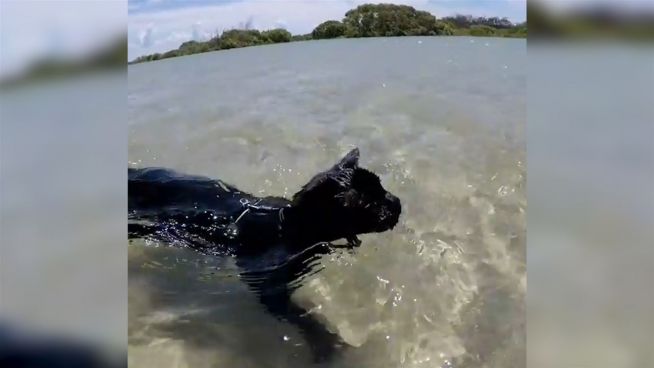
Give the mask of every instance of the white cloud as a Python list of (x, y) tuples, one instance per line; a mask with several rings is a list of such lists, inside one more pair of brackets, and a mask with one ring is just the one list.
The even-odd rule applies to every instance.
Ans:
[[(286, 0), (274, 1), (243, 0), (238, 2), (229, 2), (216, 5), (200, 5), (181, 8), (136, 13), (129, 16), (129, 58), (132, 59), (141, 55), (167, 51), (178, 47), (180, 43), (192, 39), (207, 39), (224, 30), (236, 27), (249, 27), (258, 29), (285, 28), (294, 34), (308, 33), (320, 23), (330, 19), (340, 20), (348, 10), (365, 3), (390, 3), (411, 5), (417, 9), (430, 11), (438, 16), (450, 15), (456, 13), (467, 13), (486, 16), (512, 16), (506, 13), (507, 9), (514, 8), (514, 14), (523, 14), (525, 10), (525, 0), (459, 1), (397, 0), (363, 0), (297, 1)], [(138, 36), (151, 24), (155, 24), (151, 35), (152, 41), (147, 47), (138, 42)], [(170, 35), (175, 32), (188, 32), (188, 38), (179, 42), (177, 38)]]
[(138, 37), (139, 43), (142, 47), (147, 48), (151, 46), (152, 44), (152, 40), (153, 24), (151, 23), (144, 29), (140, 31)]
[[(127, 22), (129, 31), (129, 59), (148, 53), (167, 51), (190, 39), (206, 40), (223, 30), (250, 23), (253, 28), (262, 29), (284, 27), (294, 34), (308, 33), (318, 24), (329, 19), (341, 20), (346, 11), (371, 0), (331, 0), (319, 1), (297, 0), (247, 0), (219, 3), (215, 5), (193, 5), (183, 8), (163, 10), (148, 10), (157, 8), (159, 0), (152, 0), (148, 3), (128, 3), (119, 0), (86, 2), (76, 1), (54, 1), (40, 2), (0, 0), (0, 71), (2, 75), (18, 71), (30, 62), (53, 53), (70, 56), (84, 54), (122, 33)], [(524, 21), (525, 0), (437, 0), (375, 0), (371, 2), (386, 2), (411, 5), (418, 9), (427, 10), (439, 16), (460, 13), (489, 16), (508, 16), (514, 20)], [(141, 8), (126, 19), (126, 9)]]
[[(189, 8), (133, 14), (129, 16), (129, 24), (130, 44), (129, 59), (145, 54), (165, 51), (178, 47), (179, 43), (169, 37), (173, 32), (186, 31), (191, 32), (190, 40), (195, 30), (198, 35), (210, 36), (227, 29), (245, 25), (249, 23), (251, 27), (259, 29), (277, 28), (283, 23), (291, 33), (297, 34), (310, 32), (318, 23), (328, 19), (341, 19), (346, 11), (353, 6), (345, 1), (323, 1), (309, 2), (301, 1), (297, 2), (285, 1), (246, 1), (235, 3), (227, 3), (222, 5), (189, 7)], [(152, 44), (146, 48), (138, 42), (138, 37), (151, 23), (156, 27), (152, 33)]]
[(192, 39), (197, 41), (204, 40), (203, 32), (200, 31), (201, 23), (202, 22), (197, 22), (193, 24), (192, 29), (192, 33), (191, 37)]
[(286, 20), (282, 19), (276, 19), (274, 23), (275, 23), (275, 27), (284, 28), (284, 29), (288, 28), (288, 23)]

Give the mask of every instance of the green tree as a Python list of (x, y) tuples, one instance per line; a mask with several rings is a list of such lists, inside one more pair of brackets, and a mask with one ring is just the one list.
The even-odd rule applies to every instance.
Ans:
[(410, 6), (389, 4), (364, 4), (347, 12), (343, 21), (346, 27), (346, 35), (349, 37), (372, 37), (395, 36), (419, 36), (449, 34), (449, 29), (443, 24), (437, 21), (436, 17), (430, 13), (425, 11), (419, 11)]
[(162, 55), (161, 56), (162, 60), (164, 58), (169, 58), (178, 56), (178, 51), (176, 48), (175, 50), (171, 50), (166, 52)]
[(241, 47), (235, 40), (231, 39), (222, 39), (220, 42), (220, 46), (219, 44), (220, 49), (231, 49)]
[(341, 37), (345, 35), (346, 28), (344, 24), (341, 22), (333, 20), (329, 20), (318, 25), (312, 32), (312, 37), (315, 39), (327, 39)]
[(470, 27), (470, 35), (475, 36), (490, 36), (496, 34), (496, 29), (492, 27), (484, 25), (474, 25)]
[(177, 55), (188, 55), (208, 51), (208, 47), (207, 43), (203, 42), (198, 42), (193, 40), (185, 42), (179, 46)]
[(243, 47), (263, 44), (267, 43), (259, 30), (245, 30), (233, 29), (221, 33), (219, 45), (220, 49), (225, 49)]
[(262, 32), (261, 36), (269, 42), (274, 43), (291, 42), (292, 37), (291, 33), (284, 29), (278, 28), (279, 29), (274, 29)]
[(441, 21), (437, 21), (435, 27), (435, 33), (438, 35), (446, 35), (446, 36), (450, 35), (454, 35), (454, 33), (455, 33), (453, 28), (449, 23)]
[[(390, 4), (364, 4), (348, 11), (341, 22), (334, 20), (329, 20), (318, 25), (311, 34), (299, 35), (292, 35), (286, 30), (281, 28), (263, 31), (248, 29), (234, 29), (225, 31), (206, 42), (190, 41), (182, 43), (178, 49), (161, 54), (146, 55), (137, 58), (133, 62), (149, 61), (216, 50), (236, 48), (267, 44), (315, 39), (345, 37), (351, 38), (362, 37), (421, 36), (444, 35), (458, 35), (516, 37), (527, 37), (527, 23), (515, 25), (506, 18), (487, 17), (475, 17), (468, 15), (457, 15), (438, 19), (429, 12), (417, 10), (411, 6)], [(527, 10), (535, 10), (532, 6)]]
[(312, 38), (312, 34), (305, 34), (303, 35), (293, 35), (291, 41), (300, 41), (311, 40)]

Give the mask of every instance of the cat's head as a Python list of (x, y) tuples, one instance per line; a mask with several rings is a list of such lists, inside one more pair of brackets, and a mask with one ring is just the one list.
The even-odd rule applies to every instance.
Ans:
[(346, 155), (335, 165), (330, 169), (314, 176), (293, 198), (293, 204), (305, 218), (302, 220), (321, 240), (328, 241), (359, 234), (385, 231), (391, 229), (397, 224), (401, 211), (401, 201), (383, 187), (378, 176), (358, 165), (359, 157), (359, 151), (356, 147)]

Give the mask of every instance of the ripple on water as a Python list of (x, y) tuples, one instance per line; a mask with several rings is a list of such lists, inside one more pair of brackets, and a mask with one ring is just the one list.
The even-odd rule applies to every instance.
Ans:
[[(525, 226), (524, 107), (525, 45), (523, 40), (476, 41), (473, 37), (351, 40), (280, 45), (286, 57), (270, 57), (271, 47), (253, 48), (245, 52), (203, 54), (130, 67), (130, 161), (142, 166), (157, 165), (219, 178), (251, 193), (291, 196), (315, 173), (331, 166), (335, 158), (354, 145), (361, 149), (361, 164), (379, 174), (385, 187), (402, 199), (403, 209), (399, 225), (390, 233), (362, 235), (363, 246), (354, 253), (342, 252), (321, 259), (322, 272), (307, 278), (292, 298), (355, 349), (342, 349), (332, 367), (524, 367)], [(237, 275), (237, 269), (232, 261), (165, 246), (147, 247), (138, 242), (130, 247), (130, 362), (142, 366), (261, 366), (275, 362), (287, 367), (310, 367), (309, 352), (299, 331), (267, 314)], [(173, 64), (189, 78), (182, 84), (174, 84), (166, 67)], [(158, 106), (176, 106), (172, 113)], [(149, 88), (167, 93), (144, 93)], [(259, 68), (265, 61), (267, 73)]]

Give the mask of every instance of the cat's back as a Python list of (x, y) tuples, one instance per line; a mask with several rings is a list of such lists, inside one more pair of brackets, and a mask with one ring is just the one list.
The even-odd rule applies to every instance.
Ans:
[(239, 190), (235, 187), (219, 180), (197, 175), (189, 175), (170, 169), (158, 167), (149, 167), (145, 168), (128, 168), (128, 206), (131, 211), (150, 209), (171, 210), (169, 209), (182, 210), (186, 209), (195, 211), (208, 209), (229, 212), (240, 209), (244, 200), (251, 200), (252, 196)]

